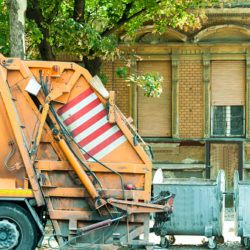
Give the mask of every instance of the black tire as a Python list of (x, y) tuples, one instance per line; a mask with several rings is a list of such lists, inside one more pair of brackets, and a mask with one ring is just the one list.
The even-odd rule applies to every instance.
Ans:
[(0, 221), (2, 220), (6, 220), (15, 225), (19, 233), (19, 235), (18, 244), (13, 248), (16, 250), (34, 250), (36, 246), (37, 242), (37, 228), (35, 222), (29, 213), (29, 212), (19, 205), (14, 203), (4, 202), (0, 202)]

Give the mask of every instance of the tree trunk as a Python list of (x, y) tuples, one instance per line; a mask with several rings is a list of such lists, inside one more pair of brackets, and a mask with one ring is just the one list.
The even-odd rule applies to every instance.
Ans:
[(25, 13), (27, 6), (27, 0), (8, 0), (6, 2), (8, 6), (9, 11), (10, 29), (10, 46), (11, 54), (10, 52), (11, 57), (18, 57), (22, 59), (25, 59)]
[(93, 59), (88, 59), (87, 57), (83, 57), (83, 60), (85, 68), (89, 71), (92, 76), (99, 75), (100, 73), (102, 62), (101, 58), (97, 57), (96, 57)]
[(47, 38), (49, 38), (49, 30), (41, 27), (42, 35), (43, 33), (43, 38), (38, 46), (40, 54), (42, 58), (42, 60), (48, 61), (52, 61), (56, 60), (56, 58), (52, 51), (52, 47), (48, 41), (47, 42)]
[(74, 8), (73, 19), (78, 22), (81, 23), (83, 21), (84, 21), (85, 4), (85, 0), (75, 0), (74, 4)]
[(51, 61), (56, 59), (55, 55), (53, 54), (52, 47), (48, 41), (47, 40), (50, 36), (48, 28), (46, 28), (42, 25), (44, 21), (45, 22), (46, 22), (43, 16), (42, 10), (39, 7), (38, 2), (37, 0), (33, 0), (32, 3), (33, 6), (32, 7), (28, 7), (26, 15), (27, 15), (27, 18), (34, 20), (38, 26), (41, 31), (43, 35), (43, 37), (38, 47), (42, 60)]

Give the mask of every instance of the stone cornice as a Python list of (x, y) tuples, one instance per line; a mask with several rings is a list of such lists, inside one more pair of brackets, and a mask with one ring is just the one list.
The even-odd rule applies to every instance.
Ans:
[(238, 17), (246, 16), (250, 16), (250, 5), (249, 3), (248, 7), (243, 8), (239, 7), (231, 8), (209, 8), (205, 9), (205, 12), (208, 17), (219, 16), (240, 16)]

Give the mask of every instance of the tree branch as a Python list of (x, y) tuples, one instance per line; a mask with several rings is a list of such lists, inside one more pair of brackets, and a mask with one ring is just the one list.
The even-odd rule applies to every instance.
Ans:
[(34, 20), (37, 24), (40, 29), (42, 23), (44, 20), (44, 18), (41, 11), (38, 7), (38, 3), (36, 1), (32, 1), (33, 5), (34, 5), (33, 8), (30, 8), (28, 5), (26, 12), (26, 16), (29, 20), (30, 19)]
[(53, 10), (50, 12), (54, 14), (53, 15), (46, 19), (44, 17), (41, 9), (38, 5), (38, 1), (36, 0), (29, 1), (32, 2), (33, 6), (34, 7), (30, 7), (28, 6), (26, 13), (26, 17), (35, 21), (38, 25), (40, 27), (43, 22), (47, 22), (45, 23), (50, 24), (53, 22), (53, 18), (58, 15), (58, 11), (59, 11), (58, 5), (60, 4), (60, 0), (56, 1), (54, 5), (55, 5)]
[(84, 22), (85, 8), (85, 0), (75, 0), (74, 4), (74, 8), (73, 19), (78, 22), (81, 23), (83, 20)]
[[(128, 15), (127, 15), (129, 11), (132, 6), (132, 3), (128, 3), (126, 6), (125, 10), (122, 17), (121, 18), (117, 23), (116, 26), (113, 27), (109, 29), (106, 29), (101, 35), (102, 37), (106, 37), (113, 33), (122, 26), (126, 23), (133, 19), (134, 18), (140, 15), (148, 9), (145, 7), (139, 11), (128, 17)], [(155, 2), (157, 3), (156, 4), (160, 3), (162, 1), (160, 0)]]

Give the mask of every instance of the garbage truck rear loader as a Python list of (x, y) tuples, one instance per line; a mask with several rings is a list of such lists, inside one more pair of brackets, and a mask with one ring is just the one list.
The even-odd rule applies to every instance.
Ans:
[(73, 249), (97, 246), (103, 249), (114, 249), (121, 246), (148, 247), (153, 245), (148, 241), (149, 233), (149, 216), (151, 212), (162, 212), (171, 214), (173, 198), (171, 194), (164, 193), (164, 197), (151, 198), (151, 162), (141, 145), (143, 141), (138, 141), (139, 136), (136, 131), (115, 105), (114, 100), (114, 93), (108, 93), (97, 77), (92, 77), (87, 70), (74, 63), (58, 62), (25, 61), (15, 58), (6, 58), (0, 55), (0, 130), (1, 140), (0, 163), (0, 249), (8, 249), (29, 250), (41, 245), (44, 234), (44, 229), (47, 219), (51, 220), (59, 246)]

